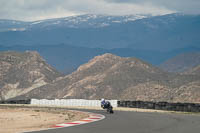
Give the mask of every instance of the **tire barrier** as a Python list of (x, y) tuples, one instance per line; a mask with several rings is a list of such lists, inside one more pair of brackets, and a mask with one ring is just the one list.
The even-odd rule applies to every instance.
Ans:
[(31, 103), (31, 99), (27, 99), (29, 100), (10, 100), (4, 101), (0, 101), (0, 104), (30, 104)]
[(118, 101), (118, 107), (125, 107), (134, 108), (151, 109), (160, 110), (173, 111), (190, 112), (200, 112), (200, 104), (194, 103), (176, 103), (160, 102), (154, 102), (138, 101)]

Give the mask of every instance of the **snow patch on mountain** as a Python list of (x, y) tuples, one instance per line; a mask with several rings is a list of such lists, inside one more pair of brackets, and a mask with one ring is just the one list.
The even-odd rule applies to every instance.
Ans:
[(29, 25), (34, 25), (39, 24), (45, 21), (36, 21), (34, 22)]
[(25, 31), (27, 29), (25, 28), (12, 28), (7, 31)]
[(146, 16), (140, 15), (136, 15), (134, 16), (127, 16), (127, 17), (124, 21), (124, 22), (133, 21), (140, 19), (143, 19), (148, 17)]

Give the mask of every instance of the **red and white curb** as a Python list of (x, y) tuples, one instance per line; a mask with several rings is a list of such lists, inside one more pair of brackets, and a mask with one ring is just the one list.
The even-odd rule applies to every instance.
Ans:
[(84, 119), (72, 122), (65, 123), (61, 124), (57, 124), (52, 127), (55, 128), (60, 128), (74, 126), (78, 125), (85, 124), (97, 121), (99, 121), (105, 118), (105, 116), (100, 114), (90, 113), (89, 112), (89, 117)]
[[(73, 126), (82, 125), (80, 124), (85, 124), (97, 121), (103, 120), (105, 117), (104, 115), (92, 113), (86, 112), (83, 112), (85, 113), (89, 115), (89, 117), (84, 119), (72, 122), (65, 123), (61, 124), (57, 124), (53, 126), (52, 127), (52, 128), (37, 130), (36, 131), (40, 131), (48, 130), (52, 129), (63, 128)], [(35, 132), (35, 131), (28, 131), (26, 132), (22, 132), (24, 133), (28, 133)], [(76, 111), (79, 112), (81, 112), (84, 113), (81, 111)]]

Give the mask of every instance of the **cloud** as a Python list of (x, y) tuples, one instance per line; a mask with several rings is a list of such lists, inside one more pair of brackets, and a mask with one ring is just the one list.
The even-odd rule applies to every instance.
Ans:
[(28, 21), (34, 20), (50, 18), (61, 17), (65, 16), (69, 16), (77, 14), (74, 10), (73, 12), (67, 9), (64, 4), (66, 4), (61, 0), (25, 0), (0, 0), (0, 18), (9, 19), (26, 20), (30, 20)]
[(133, 3), (135, 4), (150, 3), (155, 6), (158, 7), (162, 6), (163, 7), (170, 10), (177, 10), (175, 11), (180, 12), (188, 14), (200, 14), (200, 0), (106, 0), (107, 2), (112, 3), (129, 3), (129, 4)]
[(10, 19), (25, 20), (29, 21), (36, 20), (51, 18), (64, 17), (73, 15), (84, 14), (88, 13), (91, 14), (101, 14), (116, 15), (139, 14), (149, 14), (156, 15), (167, 14), (172, 13), (177, 11), (194, 12), (198, 12), (200, 9), (196, 6), (200, 7), (199, 2), (194, 0), (137, 0), (0, 0), (0, 19)]
[(155, 14), (153, 15), (171, 13), (172, 11), (170, 10), (158, 7), (158, 8), (151, 5), (143, 4), (139, 5), (139, 4), (119, 3), (111, 3), (101, 0), (72, 0), (70, 3), (70, 7), (68, 7), (69, 9), (78, 11), (84, 13), (89, 13), (102, 14), (117, 15), (134, 14)]

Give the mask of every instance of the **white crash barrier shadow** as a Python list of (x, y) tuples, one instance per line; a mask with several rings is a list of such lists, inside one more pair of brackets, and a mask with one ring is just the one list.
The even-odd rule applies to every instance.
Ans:
[[(31, 99), (31, 100), (30, 104), (35, 105), (47, 105), (52, 106), (50, 105), (59, 106), (74, 106), (89, 107), (100, 107), (101, 105), (101, 104), (100, 100), (94, 100), (78, 99), (57, 99), (53, 100), (41, 99)], [(119, 100), (108, 100), (111, 104), (113, 107), (117, 107), (117, 101)]]

